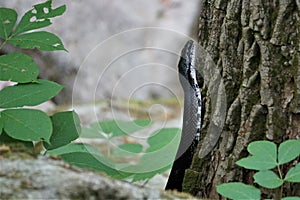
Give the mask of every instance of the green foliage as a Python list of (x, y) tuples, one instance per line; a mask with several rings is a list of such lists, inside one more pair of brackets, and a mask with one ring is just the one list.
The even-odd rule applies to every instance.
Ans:
[(121, 157), (119, 158), (125, 157), (129, 157), (135, 155), (133, 154), (138, 154), (142, 152), (143, 150), (143, 146), (141, 144), (135, 143), (125, 143), (118, 146), (119, 147), (114, 150), (112, 155), (115, 157)]
[(285, 197), (283, 198), (281, 199), (283, 200), (300, 200), (300, 197)]
[(53, 132), (51, 136), (50, 141), (51, 145), (45, 144), (46, 149), (51, 150), (68, 144), (72, 141), (78, 138), (81, 130), (80, 124), (80, 120), (78, 116), (75, 112), (71, 111), (66, 111), (68, 112), (63, 112), (57, 113), (50, 117), (53, 125)]
[(3, 121), (3, 129), (7, 134), (13, 138), (25, 141), (38, 141), (42, 140), (48, 143), (52, 132), (52, 125), (50, 120), (48, 116), (43, 112), (38, 110), (30, 109), (8, 109), (1, 112), (1, 118)]
[[(107, 148), (100, 150), (90, 145), (82, 143), (80, 144), (70, 144), (57, 149), (47, 151), (47, 154), (52, 155), (59, 155), (66, 161), (76, 166), (99, 170), (114, 178), (131, 180), (132, 181), (137, 181), (151, 178), (157, 174), (162, 173), (170, 168), (176, 155), (176, 148), (178, 147), (180, 138), (180, 130), (175, 128), (166, 128), (153, 132), (150, 137), (147, 138), (147, 145), (138, 142), (132, 143), (123, 143), (115, 146), (113, 140), (118, 140), (118, 138), (127, 137), (134, 133), (151, 125), (150, 121), (146, 120), (122, 121), (118, 120), (111, 120), (91, 124), (90, 127), (82, 129), (81, 138), (89, 138), (106, 140), (105, 147)], [(132, 163), (133, 159), (137, 162)]]
[(14, 86), (10, 86), (6, 87), (0, 91), (0, 100), (1, 98), (0, 107), (3, 108), (19, 107), (26, 106), (35, 106), (40, 104), (52, 98), (58, 93), (62, 90), (63, 87), (57, 83), (45, 80), (37, 80), (37, 82), (33, 83), (19, 84)]
[(43, 31), (39, 31), (41, 32), (35, 32), (19, 35), (12, 38), (8, 40), (9, 42), (15, 46), (19, 46), (21, 48), (28, 49), (32, 49), (37, 48), (41, 50), (47, 51), (64, 50), (66, 50), (65, 49), (61, 41), (58, 37), (51, 33)]
[(258, 142), (253, 142), (249, 144), (247, 149), (250, 154), (252, 154), (253, 155), (248, 157), (240, 160), (236, 163), (238, 165), (248, 169), (261, 170), (265, 170), (274, 168), (277, 164), (277, 151), (276, 146), (273, 142), (265, 141), (256, 141)]
[(166, 128), (164, 129), (158, 130), (158, 131), (153, 134), (153, 135), (149, 137), (147, 141), (150, 146), (147, 150), (148, 153), (157, 151), (157, 149), (160, 149), (165, 147), (173, 140), (178, 140), (177, 136), (180, 136), (173, 133), (179, 130), (178, 129)]
[(17, 20), (17, 14), (14, 10), (7, 8), (0, 8), (0, 21), (1, 25), (0, 32), (0, 37), (4, 39), (8, 39), (13, 28)]
[(223, 184), (218, 186), (217, 188), (217, 192), (222, 195), (228, 198), (233, 199), (247, 199), (251, 200), (260, 199), (260, 190), (252, 186), (237, 182), (230, 182), (232, 183)]
[(142, 129), (147, 126), (150, 125), (150, 121), (146, 120), (135, 120), (131, 122), (118, 120), (110, 120), (108, 121), (103, 121), (95, 123), (91, 125), (91, 129), (95, 129), (100, 131), (100, 133), (103, 133), (106, 138), (109, 137), (116, 137), (124, 135), (130, 134), (137, 131)]
[[(80, 122), (78, 117), (75, 112), (64, 112), (54, 114), (51, 118), (45, 113), (39, 110), (25, 108), (21, 108), (24, 106), (35, 106), (47, 101), (54, 97), (61, 91), (63, 87), (57, 83), (45, 80), (37, 79), (39, 71), (37, 66), (31, 57), (22, 53), (11, 53), (0, 56), (0, 81), (12, 81), (17, 83), (15, 85), (6, 87), (0, 91), (0, 108), (5, 110), (0, 111), (0, 142), (24, 142), (43, 141), (45, 146), (49, 149), (57, 148), (67, 144), (77, 138), (80, 132)], [(52, 10), (52, 1), (50, 0), (36, 5), (23, 16), (18, 24), (16, 24), (18, 15), (14, 10), (7, 8), (0, 8), (0, 37), (2, 40), (1, 49), (8, 43), (24, 49), (31, 49), (35, 48), (46, 51), (65, 50), (64, 46), (59, 38), (51, 33), (43, 31), (31, 31), (51, 25), (50, 19), (63, 14), (66, 8), (64, 5)]]
[(1, 25), (0, 32), (0, 36), (4, 41), (1, 47), (5, 45), (7, 41), (13, 45), (18, 46), (22, 48), (26, 48), (30, 49), (37, 48), (41, 50), (48, 51), (61, 50), (65, 50), (65, 49), (61, 41), (57, 36), (52, 33), (47, 32), (43, 31), (37, 32), (33, 32), (27, 33), (30, 31), (46, 27), (52, 24), (51, 23), (50, 19), (54, 17), (62, 15), (66, 9), (65, 5), (59, 7), (55, 9), (52, 9), (52, 0), (49, 0), (44, 3), (38, 4), (33, 6), (31, 10), (27, 11), (21, 19), (18, 25), (15, 24), (17, 19), (17, 14), (14, 10), (6, 8), (0, 8), (0, 21)]
[(268, 170), (263, 170), (265, 171), (260, 171), (254, 174), (254, 176), (255, 182), (262, 186), (266, 188), (273, 189), (281, 186), (284, 182), (275, 172)]
[(69, 144), (56, 149), (47, 151), (48, 156), (49, 155), (59, 155), (67, 162), (73, 165), (75, 165), (83, 168), (87, 168), (91, 169), (98, 170), (112, 176), (120, 176), (120, 173), (115, 169), (114, 164), (103, 155), (101, 151), (98, 150), (98, 149), (91, 145), (82, 143), (71, 143)]
[(278, 164), (284, 164), (289, 162), (295, 159), (295, 158), (299, 156), (300, 152), (300, 147), (299, 149), (300, 141), (298, 140), (288, 140), (281, 144), (280, 143), (278, 154)]
[(28, 83), (33, 82), (37, 79), (38, 73), (39, 71), (37, 66), (32, 59), (32, 58), (24, 54), (20, 53), (11, 53), (9, 54), (0, 56), (0, 80), (4, 81), (8, 81), (8, 80), (20, 83)]
[(290, 182), (300, 182), (300, 164), (298, 163), (295, 167), (291, 168), (287, 173), (284, 180)]
[[(32, 58), (22, 53), (11, 53), (0, 56), (0, 80), (17, 82), (15, 85), (6, 87), (0, 91), (0, 108), (5, 110), (0, 111), (0, 144), (21, 141), (26, 145), (35, 141), (42, 141), (48, 155), (58, 155), (70, 164), (101, 171), (114, 178), (125, 179), (135, 181), (149, 179), (158, 173), (162, 173), (170, 168), (175, 157), (180, 138), (179, 129), (166, 128), (156, 131), (144, 142), (125, 143), (114, 145), (113, 140), (130, 135), (151, 125), (150, 120), (138, 120), (130, 121), (112, 120), (93, 123), (90, 127), (81, 129), (79, 117), (72, 111), (56, 113), (50, 117), (42, 111), (21, 107), (26, 106), (36, 106), (51, 99), (61, 91), (63, 87), (56, 83), (50, 81), (38, 79), (39, 70)], [(52, 9), (52, 0), (38, 4), (24, 14), (17, 25), (18, 14), (14, 10), (6, 8), (0, 8), (0, 37), (2, 41), (0, 49), (8, 43), (23, 49), (36, 49), (47, 51), (66, 50), (61, 40), (52, 33), (36, 30), (51, 25), (51, 18), (62, 15), (66, 9), (65, 5)], [(107, 149), (101, 150), (91, 145), (82, 143), (72, 143), (79, 137), (84, 138), (103, 139), (107, 141)], [(137, 161), (132, 164), (132, 160)]]
[[(300, 154), (300, 140), (289, 140), (280, 144), (279, 148), (277, 150), (276, 144), (272, 142), (266, 141), (256, 141), (249, 144), (247, 149), (251, 156), (242, 159), (236, 162), (236, 164), (243, 167), (247, 169), (260, 170), (254, 174), (254, 182), (261, 186), (266, 188), (273, 189), (277, 188), (280, 189), (280, 193), (282, 196), (282, 190), (284, 182), (300, 182), (300, 163), (296, 164), (294, 167), (290, 168), (284, 178), (281, 169), (281, 165), (292, 161), (297, 158)], [(225, 183), (217, 186), (217, 192), (222, 195), (228, 198), (235, 199), (260, 199), (260, 191), (255, 187), (246, 185), (242, 183)], [(285, 199), (300, 199), (300, 198), (296, 197), (286, 197)], [(275, 168), (276, 166), (276, 170), (270, 170)]]

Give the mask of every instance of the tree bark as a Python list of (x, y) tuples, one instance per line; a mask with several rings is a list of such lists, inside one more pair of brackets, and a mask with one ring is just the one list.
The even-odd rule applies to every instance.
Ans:
[[(227, 102), (226, 120), (217, 144), (211, 153), (201, 159), (195, 154), (191, 168), (186, 171), (182, 190), (201, 197), (217, 199), (221, 197), (216, 193), (216, 186), (222, 183), (238, 181), (253, 185), (253, 171), (244, 169), (235, 165), (236, 161), (247, 156), (247, 146), (250, 142), (258, 140), (269, 140), (278, 144), (284, 140), (300, 138), (300, 38), (299, 33), (300, 29), (299, 10), (300, 0), (202, 0), (201, 11), (199, 23), (199, 43), (211, 56), (220, 72), (225, 87)], [(207, 132), (210, 116), (211, 105), (209, 105), (210, 96), (206, 96), (205, 112), (204, 125), (202, 129), (203, 139)], [(285, 185), (284, 196), (291, 195), (300, 195), (300, 189), (299, 184)], [(263, 197), (274, 198), (275, 191), (263, 189)], [(198, 146), (198, 152), (201, 148), (201, 141)]]

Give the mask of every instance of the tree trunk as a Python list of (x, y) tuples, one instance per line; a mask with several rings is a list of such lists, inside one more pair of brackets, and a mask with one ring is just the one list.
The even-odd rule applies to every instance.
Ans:
[[(300, 45), (300, 38), (299, 34), (300, 28), (299, 12), (300, 2), (296, 0), (202, 0), (201, 14), (199, 24), (199, 43), (211, 56), (220, 71), (225, 88), (227, 101), (226, 120), (219, 139), (213, 151), (201, 159), (195, 154), (191, 168), (186, 171), (183, 186), (183, 191), (202, 197), (215, 199), (220, 197), (216, 191), (216, 186), (222, 183), (238, 181), (253, 185), (253, 171), (244, 169), (235, 165), (236, 161), (248, 155), (246, 149), (249, 143), (256, 140), (269, 140), (279, 144), (283, 140), (300, 138)], [(210, 98), (209, 94), (206, 98), (206, 110), (202, 132), (204, 139), (210, 119)], [(300, 185), (285, 185), (284, 196), (291, 195), (300, 195)], [(274, 198), (274, 190), (263, 189), (264, 197)], [(198, 152), (201, 148), (201, 141), (198, 146)]]

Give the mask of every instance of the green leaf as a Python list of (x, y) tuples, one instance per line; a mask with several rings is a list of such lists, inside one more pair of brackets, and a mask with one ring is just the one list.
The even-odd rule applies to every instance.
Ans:
[(52, 131), (52, 126), (51, 121), (47, 115), (43, 112), (39, 110), (27, 109), (9, 109), (1, 112), (1, 118), (3, 118), (4, 126), (4, 130), (10, 137), (21, 140), (26, 141), (38, 141), (42, 140), (49, 143), (49, 141)]
[(284, 180), (290, 182), (300, 182), (300, 163), (299, 163), (294, 167), (290, 168), (290, 169), (287, 173)]
[(217, 192), (223, 196), (232, 199), (238, 199), (236, 200), (245, 199), (253, 200), (257, 199), (259, 200), (260, 198), (261, 193), (260, 190), (252, 186), (237, 182), (233, 182), (231, 183), (227, 183), (217, 186)]
[[(44, 3), (38, 4), (33, 7), (37, 10), (37, 15), (36, 13), (37, 19), (53, 18), (61, 15), (66, 11), (66, 7), (67, 6), (63, 5), (57, 8), (53, 9), (51, 5), (52, 5), (52, 0), (49, 0)], [(48, 12), (46, 12), (47, 10), (48, 8)]]
[(114, 165), (110, 160), (106, 159), (100, 151), (96, 148), (88, 144), (80, 143), (72, 143), (67, 145), (56, 149), (47, 151), (47, 154), (54, 155), (60, 155), (64, 160), (70, 164), (75, 165), (79, 167), (93, 169), (104, 172), (110, 176), (119, 177), (123, 176), (123, 174), (115, 169)]
[(70, 164), (75, 165), (79, 167), (93, 169), (101, 171), (111, 176), (120, 176), (120, 172), (119, 172), (115, 169), (114, 168), (112, 164), (107, 164), (107, 162), (103, 162), (104, 157), (100, 157), (89, 153), (77, 152), (72, 153), (64, 154), (60, 155), (64, 160)]
[(15, 24), (17, 19), (17, 14), (15, 10), (6, 8), (0, 8), (0, 38), (7, 39), (9, 37), (13, 27), (14, 27)]
[(33, 152), (34, 148), (33, 142), (31, 141), (23, 141), (15, 139), (9, 136), (4, 132), (0, 135), (0, 145), (7, 145), (11, 147), (13, 152), (15, 147), (16, 149), (16, 150), (20, 151), (20, 150), (29, 152), (29, 153)]
[(285, 197), (281, 199), (283, 200), (300, 200), (300, 197), (295, 197), (297, 196), (293, 197)]
[(33, 9), (27, 11), (20, 21), (13, 34), (15, 35), (32, 30), (42, 28), (50, 25), (51, 24), (50, 19), (51, 18), (62, 15), (65, 11), (66, 10), (66, 6), (64, 5), (59, 7), (55, 9), (52, 9), (52, 2), (51, 0), (40, 4), (35, 5)]
[(126, 157), (135, 156), (140, 153), (142, 152), (143, 148), (144, 147), (140, 144), (136, 143), (129, 143), (127, 144), (123, 144), (119, 145), (116, 149), (115, 148), (112, 154), (115, 157)]
[(140, 144), (135, 143), (135, 144), (130, 143), (128, 144), (123, 144), (118, 146), (118, 148), (124, 150), (122, 151), (127, 151), (133, 153), (141, 153), (143, 148), (144, 147)]
[(68, 111), (66, 112), (61, 112), (54, 114), (51, 118), (53, 126), (53, 132), (51, 136), (50, 141), (51, 145), (49, 145), (45, 144), (45, 148), (49, 150), (57, 148), (65, 145), (78, 138), (81, 130), (80, 124), (80, 120), (77, 114), (73, 111)]
[(300, 140), (288, 140), (280, 144), (278, 152), (278, 160), (279, 164), (282, 164), (287, 163), (293, 160), (299, 156), (300, 152)]
[(133, 176), (132, 181), (134, 182), (143, 180), (152, 178), (153, 177), (158, 174), (161, 174), (170, 169), (172, 165), (168, 165), (170, 166), (167, 166), (163, 168), (149, 172), (141, 173), (134, 173)]
[(34, 83), (20, 84), (13, 86), (9, 86), (0, 91), (0, 108), (22, 107), (23, 106), (33, 106), (38, 105), (52, 98), (60, 92), (63, 87), (57, 83), (45, 80), (38, 80), (38, 82)]
[(98, 149), (93, 146), (89, 144), (81, 143), (71, 143), (66, 145), (55, 149), (49, 150), (47, 150), (46, 154), (49, 155), (60, 155), (70, 153), (78, 152), (89, 153), (97, 155), (98, 154), (102, 156), (102, 154)]
[[(166, 128), (155, 132), (155, 134), (150, 141), (151, 146), (147, 149), (145, 153), (143, 153), (138, 164), (134, 165), (125, 164), (117, 165), (117, 169), (127, 174), (132, 174), (134, 175), (133, 179), (134, 181), (146, 179), (152, 177), (158, 173), (162, 173), (171, 167), (175, 158), (178, 146), (181, 136), (179, 129), (175, 128)], [(164, 144), (156, 146), (155, 144), (159, 138), (163, 140), (158, 140), (159, 143), (164, 142)], [(169, 138), (173, 138), (170, 141)], [(165, 142), (166, 139), (169, 142)], [(166, 136), (165, 138), (162, 136)]]
[(93, 129), (97, 129), (102, 132), (112, 137), (115, 137), (130, 134), (140, 130), (151, 124), (152, 123), (148, 120), (138, 120), (130, 121), (114, 120), (110, 120), (108, 121), (104, 121), (93, 124), (91, 126)]
[(39, 72), (37, 65), (34, 62), (31, 57), (21, 53), (12, 53), (0, 56), (0, 80), (6, 81), (10, 80), (11, 81), (22, 83), (32, 82), (36, 80)]
[(179, 144), (181, 136), (180, 129), (176, 128), (165, 128), (155, 132), (149, 137), (147, 141), (149, 145), (142, 157), (140, 158), (140, 162), (138, 166), (133, 166), (125, 170), (132, 172), (141, 173), (145, 173), (156, 171), (160, 169), (164, 168), (172, 164), (176, 156), (176, 154)]
[(261, 156), (265, 157), (265, 159), (269, 161), (274, 161), (272, 162), (277, 163), (277, 148), (275, 143), (268, 141), (256, 141), (251, 143), (250, 143), (247, 148), (248, 152), (252, 154), (253, 155), (257, 156)]
[(279, 176), (272, 171), (268, 170), (264, 171), (260, 171), (256, 173), (255, 174), (254, 176), (255, 182), (262, 186), (266, 188), (272, 189), (276, 188), (280, 186), (284, 183), (284, 181), (278, 177)]
[(273, 159), (269, 159), (269, 160), (263, 156), (248, 156), (250, 157), (243, 158), (236, 162), (236, 164), (247, 169), (260, 170), (266, 170), (271, 169), (277, 166)]
[(100, 128), (95, 127), (97, 128), (91, 127), (82, 127), (82, 132), (81, 130), (80, 138), (89, 138), (100, 139), (104, 139), (106, 138), (103, 134), (99, 129)]
[(165, 147), (169, 144), (171, 143), (175, 143), (175, 147), (177, 145), (178, 148), (180, 137), (180, 129), (176, 128), (163, 128), (165, 129), (161, 129), (153, 133), (147, 140), (147, 143), (151, 146), (145, 151), (148, 152), (154, 152), (160, 150), (160, 149)]
[(32, 49), (36, 48), (45, 51), (47, 51), (66, 50), (61, 40), (55, 35), (49, 32), (43, 31), (39, 31), (41, 32), (33, 32), (24, 34), (17, 36), (14, 37), (8, 40), (8, 42), (14, 45), (24, 49)]
[(271, 169), (277, 166), (277, 151), (276, 146), (273, 142), (265, 141), (256, 141), (251, 143), (250, 143), (247, 148), (249, 153), (250, 153), (254, 156), (250, 156), (246, 158), (244, 158), (236, 162), (236, 164), (245, 168), (249, 169), (260, 170), (264, 170)]

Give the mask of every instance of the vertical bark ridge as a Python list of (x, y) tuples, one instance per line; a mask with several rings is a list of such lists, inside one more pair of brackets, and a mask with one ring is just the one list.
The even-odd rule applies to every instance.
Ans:
[[(227, 98), (227, 115), (225, 125), (218, 143), (213, 152), (201, 160), (195, 155), (191, 169), (186, 171), (183, 187), (183, 191), (207, 198), (220, 198), (214, 188), (223, 182), (238, 181), (249, 183), (253, 182), (251, 171), (243, 169), (234, 164), (237, 160), (247, 155), (246, 148), (249, 143), (256, 140), (269, 140), (279, 143), (285, 140), (300, 137), (300, 38), (299, 1), (293, 0), (280, 1), (274, 0), (203, 0), (199, 23), (199, 42), (210, 54), (220, 71), (225, 87)], [(206, 99), (206, 116), (210, 115), (210, 99), (209, 95)], [(296, 194), (300, 189), (290, 189), (288, 185), (285, 192), (290, 195)], [(209, 117), (205, 119), (202, 131), (205, 135)], [(272, 192), (265, 190), (265, 197), (272, 198)], [(202, 148), (200, 143), (198, 149)]]

